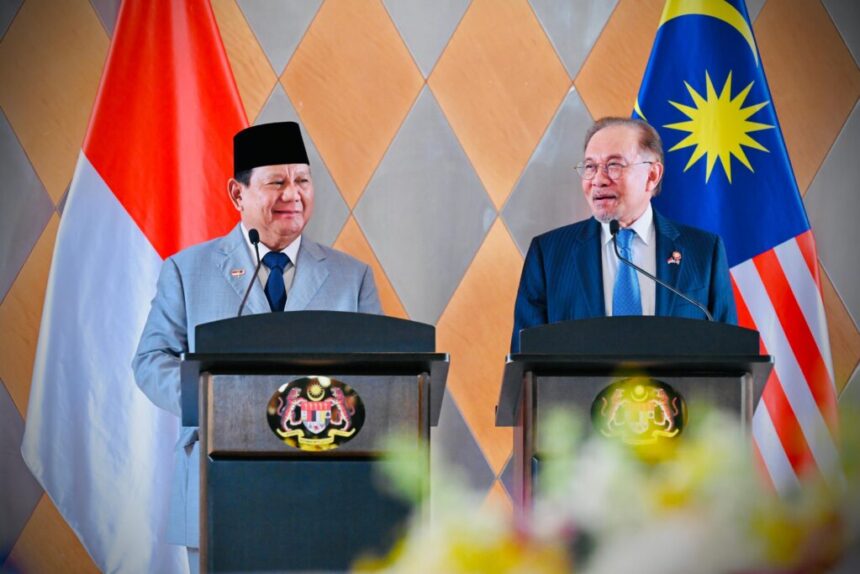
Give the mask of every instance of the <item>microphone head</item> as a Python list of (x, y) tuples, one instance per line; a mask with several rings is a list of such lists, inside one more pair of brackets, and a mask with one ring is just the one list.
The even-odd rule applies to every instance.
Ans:
[(248, 232), (248, 236), (250, 241), (253, 245), (257, 245), (260, 241), (260, 237), (259, 232), (255, 229), (250, 229)]
[(609, 229), (612, 236), (614, 236), (618, 233), (620, 226), (618, 220), (614, 219), (609, 222)]

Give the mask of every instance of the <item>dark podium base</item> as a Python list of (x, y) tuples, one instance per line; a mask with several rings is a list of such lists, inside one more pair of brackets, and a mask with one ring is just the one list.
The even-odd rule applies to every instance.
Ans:
[(356, 556), (369, 552), (379, 556), (389, 551), (410, 513), (410, 506), (380, 489), (374, 467), (380, 463), (368, 459), (315, 461), (241, 460), (214, 460), (209, 467), (209, 538), (216, 540), (229, 540), (231, 544), (213, 545), (209, 555), (209, 570), (220, 572), (257, 571), (297, 572), (320, 571), (348, 571)]
[[(387, 463), (385, 437), (400, 433), (417, 444), (429, 440), (430, 427), (438, 423), (448, 366), (448, 356), (435, 351), (434, 327), (391, 317), (332, 311), (304, 311), (255, 315), (200, 325), (196, 329), (196, 352), (182, 356), (183, 425), (200, 427), (200, 550), (201, 572), (344, 572), (363, 556), (383, 556), (392, 548), (412, 513), (410, 504), (392, 495), (380, 484), (379, 469)], [(352, 388), (363, 414), (353, 436), (329, 451), (300, 451), (273, 433), (270, 406), (293, 382), (308, 376), (331, 378)], [(302, 403), (316, 403), (317, 415), (290, 411), (290, 425), (298, 415), (306, 429), (309, 415), (321, 424), (320, 410), (328, 426), (334, 415), (331, 401), (312, 397), (305, 388)], [(429, 489), (422, 483), (419, 492), (426, 501)]]

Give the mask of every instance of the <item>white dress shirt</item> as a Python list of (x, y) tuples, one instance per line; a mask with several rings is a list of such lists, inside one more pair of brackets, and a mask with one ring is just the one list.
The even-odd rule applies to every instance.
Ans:
[[(288, 294), (290, 289), (295, 273), (297, 255), (301, 244), (301, 235), (280, 252), (285, 253), (289, 257), (291, 264), (287, 265), (283, 273), (285, 288)], [(250, 251), (252, 260), (256, 264), (256, 255), (254, 247), (249, 238), (247, 229), (242, 222), (243, 236)], [(270, 271), (263, 263), (257, 276), (264, 288), (268, 279)], [(261, 261), (271, 250), (261, 242), (259, 244), (260, 257)]]
[[(652, 274), (656, 276), (656, 234), (653, 218), (653, 211), (650, 202), (645, 211), (630, 227), (636, 234), (631, 243), (632, 260), (635, 264)], [(606, 316), (612, 316), (613, 292), (618, 266), (624, 264), (619, 261), (615, 253), (609, 228), (609, 224), (601, 222), (602, 269), (604, 304)], [(655, 299), (656, 283), (636, 271), (639, 284), (642, 309), (643, 315), (653, 316), (655, 312)]]

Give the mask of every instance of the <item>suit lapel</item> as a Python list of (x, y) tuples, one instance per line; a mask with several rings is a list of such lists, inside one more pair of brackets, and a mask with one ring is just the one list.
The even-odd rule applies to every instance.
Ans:
[(329, 271), (325, 261), (326, 257), (320, 246), (304, 236), (298, 254), (294, 279), (288, 293), (285, 311), (294, 311), (305, 310), (329, 275)]
[[(683, 255), (683, 242), (678, 228), (670, 221), (654, 210), (654, 220), (656, 240), (656, 276), (661, 280), (677, 289), (681, 277), (692, 262), (685, 261), (681, 259), (676, 263), (669, 262), (678, 259), (672, 256), (677, 253)], [(657, 284), (656, 291), (655, 312), (656, 316), (671, 316), (673, 308), (676, 303), (677, 296)]]
[[(592, 218), (579, 236), (573, 240), (577, 243), (573, 250), (576, 275), (588, 309), (588, 316), (596, 317), (605, 316), (603, 296), (602, 263), (600, 237), (601, 224), (596, 220)], [(578, 312), (573, 316), (580, 316)]]
[[(218, 265), (221, 273), (238, 295), (240, 299), (244, 296), (254, 272), (256, 263), (252, 258), (244, 238), (241, 225), (237, 225), (232, 232), (222, 239)], [(253, 314), (269, 312), (270, 308), (261, 284), (251, 289), (243, 314)]]

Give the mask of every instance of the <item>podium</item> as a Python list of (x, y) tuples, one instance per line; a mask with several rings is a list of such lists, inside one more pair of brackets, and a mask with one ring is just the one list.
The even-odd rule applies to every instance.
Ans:
[[(773, 365), (771, 357), (760, 353), (758, 332), (726, 324), (690, 319), (639, 316), (635, 317), (609, 317), (562, 322), (523, 330), (520, 334), (520, 353), (507, 356), (496, 416), (496, 426), (514, 427), (513, 466), (514, 503), (517, 512), (528, 512), (535, 492), (539, 490), (539, 469), (542, 455), (541, 422), (552, 409), (570, 409), (592, 417), (592, 424), (596, 429), (595, 416), (625, 422), (619, 414), (626, 405), (634, 405), (639, 411), (625, 414), (636, 416), (643, 432), (650, 421), (664, 422), (665, 435), (684, 432), (665, 412), (676, 416), (679, 423), (687, 407), (710, 406), (735, 413), (744, 429), (749, 430), (753, 412)], [(628, 397), (626, 384), (638, 380), (649, 381), (641, 392), (641, 403), (635, 404), (636, 397)], [(693, 416), (686, 424), (687, 428), (697, 423)], [(610, 434), (615, 427), (607, 425)]]
[(200, 427), (200, 544), (201, 572), (264, 571), (344, 571), (360, 555), (388, 552), (413, 508), (386, 490), (377, 476), (383, 453), (382, 439), (393, 432), (429, 442), (429, 427), (437, 425), (447, 375), (448, 355), (435, 352), (435, 327), (390, 317), (343, 312), (307, 311), (261, 314), (203, 324), (196, 328), (195, 352), (182, 357), (182, 425)]

